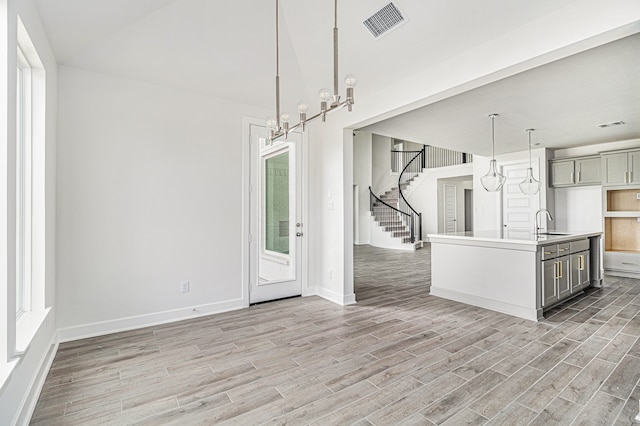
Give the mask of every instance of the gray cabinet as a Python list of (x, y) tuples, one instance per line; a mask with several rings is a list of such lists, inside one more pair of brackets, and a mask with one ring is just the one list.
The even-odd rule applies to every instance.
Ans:
[(571, 270), (570, 274), (571, 280), (571, 289), (572, 293), (583, 289), (590, 285), (590, 251), (586, 251), (571, 254)]
[(567, 159), (554, 160), (550, 160), (551, 186), (558, 187), (580, 185), (599, 185), (601, 182), (601, 160), (599, 156), (593, 156), (589, 157), (583, 157)]
[(557, 276), (558, 296), (559, 300), (564, 299), (571, 295), (570, 265), (570, 256), (566, 255), (558, 258), (557, 261), (558, 265)]
[(640, 183), (640, 150), (627, 151), (605, 154), (602, 155), (602, 159), (603, 185), (615, 185), (636, 184)]
[(558, 265), (556, 259), (553, 259), (542, 262), (542, 306), (545, 307), (551, 305), (559, 300), (558, 293), (558, 288), (556, 280)]
[(601, 161), (600, 157), (592, 157), (588, 158), (575, 159), (575, 183), (579, 185), (597, 185), (601, 184)]
[(572, 160), (567, 160), (563, 161), (551, 161), (551, 182), (552, 186), (569, 186), (574, 184), (574, 172), (575, 162)]
[(541, 289), (542, 307), (547, 308), (574, 295), (590, 285), (590, 264), (589, 239), (583, 239), (564, 243), (541, 246)]

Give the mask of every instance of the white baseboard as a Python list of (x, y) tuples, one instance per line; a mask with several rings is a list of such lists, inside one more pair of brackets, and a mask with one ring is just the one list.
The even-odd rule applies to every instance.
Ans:
[(40, 364), (39, 370), (33, 379), (33, 381), (18, 413), (18, 417), (15, 424), (18, 425), (28, 425), (35, 410), (36, 405), (48, 374), (57, 352), (58, 346), (55, 333), (53, 333), (51, 340), (48, 346), (49, 347), (48, 351), (44, 354)]
[(245, 307), (243, 299), (237, 299), (228, 301), (195, 306), (160, 312), (105, 321), (58, 329), (58, 342), (64, 342), (99, 336), (113, 333), (120, 332), (188, 319), (240, 309)]
[(317, 295), (334, 303), (344, 306), (356, 303), (355, 294), (353, 293), (346, 295), (341, 294), (325, 288), (319, 288)]
[(453, 290), (436, 287), (432, 285), (430, 289), (430, 294), (439, 297), (499, 312), (515, 316), (521, 318), (533, 321), (538, 321), (539, 317), (542, 317), (542, 313), (533, 308), (529, 308), (512, 304), (485, 298), (465, 293), (458, 292)]

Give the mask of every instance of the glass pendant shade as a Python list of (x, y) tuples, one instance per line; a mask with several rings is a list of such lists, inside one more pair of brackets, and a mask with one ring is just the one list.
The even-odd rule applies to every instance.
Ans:
[(495, 192), (500, 191), (504, 184), (506, 179), (504, 175), (500, 174), (497, 169), (497, 162), (494, 158), (490, 162), (490, 167), (488, 173), (480, 178), (481, 183), (485, 190), (489, 192)]
[(521, 192), (526, 195), (534, 195), (539, 191), (541, 186), (541, 182), (535, 179), (533, 175), (532, 163), (531, 156), (531, 132), (535, 130), (533, 129), (524, 130), (528, 133), (529, 147), (529, 167), (527, 170), (527, 174), (525, 178), (519, 185)]
[(537, 180), (533, 177), (533, 170), (530, 166), (527, 170), (527, 174), (525, 179), (520, 183), (519, 182), (519, 187), (522, 193), (528, 195), (532, 195), (536, 194), (539, 190), (541, 186), (541, 182)]
[(488, 116), (491, 118), (492, 124), (492, 159), (490, 162), (490, 167), (488, 173), (480, 178), (481, 183), (485, 190), (489, 192), (497, 192), (501, 190), (506, 180), (505, 176), (498, 172), (497, 162), (495, 159), (495, 137), (494, 122), (495, 118), (499, 114), (492, 114)]

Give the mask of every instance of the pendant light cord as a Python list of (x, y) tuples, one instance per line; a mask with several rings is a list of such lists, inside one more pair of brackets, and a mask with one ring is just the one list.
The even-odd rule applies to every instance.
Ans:
[(528, 134), (529, 150), (529, 165), (531, 169), (532, 167), (532, 163), (531, 146), (531, 130), (528, 130)]
[(526, 131), (528, 134), (529, 152), (529, 168), (532, 168), (532, 152), (531, 136), (531, 132), (535, 130), (536, 129), (526, 129)]
[(491, 115), (492, 125), (492, 159), (496, 160), (495, 159), (495, 131), (494, 122), (496, 113)]

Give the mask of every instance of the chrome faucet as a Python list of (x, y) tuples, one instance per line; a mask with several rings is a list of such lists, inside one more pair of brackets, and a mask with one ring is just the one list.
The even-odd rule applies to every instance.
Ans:
[(534, 234), (537, 238), (538, 237), (540, 228), (538, 221), (538, 214), (542, 212), (545, 212), (549, 220), (553, 220), (553, 219), (550, 213), (547, 209), (542, 208), (537, 211), (535, 215), (535, 223)]

